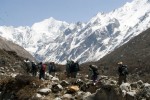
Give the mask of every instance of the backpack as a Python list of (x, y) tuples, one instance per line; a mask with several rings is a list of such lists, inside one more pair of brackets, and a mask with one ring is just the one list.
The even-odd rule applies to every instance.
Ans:
[(78, 62), (75, 63), (76, 67), (76, 71), (80, 71), (79, 64)]
[(98, 69), (99, 68), (95, 65), (93, 65), (91, 66), (92, 70), (97, 71)]
[(91, 69), (92, 69), (94, 75), (99, 75), (98, 67), (95, 65), (91, 65)]
[(128, 70), (127, 65), (122, 65), (121, 70), (122, 70), (121, 73), (123, 75), (127, 75), (128, 74)]
[(44, 71), (46, 70), (46, 65), (44, 64), (42, 64), (42, 66), (41, 70)]

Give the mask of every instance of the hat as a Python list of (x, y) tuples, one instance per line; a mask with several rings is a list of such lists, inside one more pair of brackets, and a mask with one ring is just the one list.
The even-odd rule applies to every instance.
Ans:
[(123, 62), (118, 62), (118, 64), (123, 64)]

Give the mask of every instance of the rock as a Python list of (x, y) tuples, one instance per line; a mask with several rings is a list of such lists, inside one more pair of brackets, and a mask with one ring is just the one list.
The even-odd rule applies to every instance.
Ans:
[(135, 98), (136, 94), (136, 91), (130, 91), (132, 92), (127, 92), (126, 95), (126, 100), (136, 100), (136, 96)]
[(143, 86), (143, 82), (144, 81), (141, 80), (137, 81), (137, 84), (141, 86), (142, 84)]
[(61, 98), (57, 97), (53, 100), (63, 100)]
[(91, 93), (89, 92), (78, 91), (75, 97), (76, 100), (84, 100), (82, 99), (87, 100), (85, 99), (91, 95)]
[(88, 91), (86, 90), (91, 86), (88, 84), (84, 84), (80, 86), (80, 90), (84, 91), (84, 92)]
[(39, 90), (38, 89), (38, 93), (40, 93), (42, 95), (48, 95), (51, 91), (52, 90), (48, 88), (44, 88)]
[(50, 80), (54, 81), (58, 81), (60, 80), (56, 77), (54, 77)]
[(84, 94), (84, 92), (80, 91), (78, 91), (77, 94), (79, 96)]
[(74, 85), (73, 86), (69, 86), (67, 89), (67, 93), (74, 93), (78, 91), (79, 91), (79, 87)]
[(120, 85), (120, 89), (123, 91), (124, 90), (127, 92), (131, 91), (131, 87), (129, 83), (123, 83)]
[(64, 80), (60, 83), (63, 87), (66, 87), (70, 84), (66, 81)]
[(1, 70), (0, 69), (0, 73), (5, 73), (5, 71)]
[(142, 84), (143, 86), (143, 82), (144, 81), (140, 80), (139, 81), (131, 83), (131, 87), (134, 89), (138, 89), (141, 88)]
[(48, 74), (47, 72), (45, 75), (45, 79), (47, 80), (51, 80), (53, 77), (53, 76)]
[[(82, 99), (84, 100), (96, 100), (95, 98), (95, 94), (92, 94), (88, 96), (84, 98)], [(98, 100), (100, 100), (100, 99), (96, 99)]]
[(92, 94), (90, 92), (86, 92), (85, 94), (84, 92), (83, 99), (84, 100)]
[(36, 97), (41, 98), (42, 96), (42, 95), (37, 93), (36, 96)]
[(53, 84), (51, 90), (52, 88), (52, 92), (55, 93), (56, 93), (63, 90), (63, 87), (59, 84)]
[(85, 78), (89, 78), (89, 75), (85, 75)]
[(14, 78), (18, 75), (20, 74), (17, 73), (13, 73), (10, 75)]
[(31, 100), (41, 100), (42, 96), (41, 94), (36, 93), (32, 98)]
[(84, 83), (84, 81), (80, 79), (77, 79), (76, 83), (79, 87), (83, 85)]
[(110, 84), (115, 85), (117, 84), (117, 81), (113, 80), (110, 80)]
[(72, 95), (70, 94), (64, 94), (62, 98), (65, 99), (70, 100), (72, 97)]
[(109, 79), (108, 76), (105, 76), (101, 75), (100, 77), (101, 81), (103, 79)]
[(96, 90), (96, 93), (94, 93), (91, 95), (85, 98), (88, 98), (84, 100), (123, 100), (123, 98), (119, 92), (119, 88), (117, 86), (108, 84), (102, 84), (104, 85), (100, 87), (102, 88)]
[(136, 95), (137, 98), (141, 100), (142, 99), (150, 100), (150, 84), (148, 83), (144, 83), (143, 85)]
[(133, 89), (137, 89), (138, 87), (138, 86), (137, 82), (134, 82), (130, 84), (131, 88)]

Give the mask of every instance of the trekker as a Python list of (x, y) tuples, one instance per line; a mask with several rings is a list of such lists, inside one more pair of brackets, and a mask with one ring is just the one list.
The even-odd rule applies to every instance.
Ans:
[(77, 73), (78, 71), (78, 67), (79, 67), (72, 59), (70, 62), (70, 74), (71, 78), (76, 78)]
[(74, 69), (72, 75), (73, 73), (73, 78), (76, 78), (78, 71), (80, 71), (79, 64), (77, 60), (73, 65)]
[(127, 82), (127, 78), (126, 80), (128, 74), (128, 70), (127, 65), (123, 65), (123, 62), (119, 62), (118, 65), (119, 65), (118, 68), (118, 72), (119, 76), (118, 81), (118, 85), (121, 85), (123, 81), (124, 82)]
[(67, 61), (66, 66), (66, 75), (69, 79), (70, 75), (70, 71), (71, 63), (68, 59)]
[(25, 59), (27, 60), (24, 60), (26, 68), (26, 72), (29, 73), (30, 73), (31, 69), (31, 61), (30, 63), (29, 59)]
[(39, 79), (43, 78), (44, 80), (45, 78), (46, 65), (41, 62), (40, 61), (39, 68)]
[(90, 78), (94, 81), (92, 82), (96, 82), (97, 79), (99, 74), (98, 69), (99, 68), (95, 65), (89, 65), (90, 76), (88, 77)]
[(48, 66), (49, 71), (49, 75), (50, 74), (54, 75), (56, 70), (56, 67), (54, 62), (50, 62)]
[(32, 68), (31, 72), (32, 70), (32, 75), (35, 76), (37, 75), (37, 67), (34, 61), (32, 61)]

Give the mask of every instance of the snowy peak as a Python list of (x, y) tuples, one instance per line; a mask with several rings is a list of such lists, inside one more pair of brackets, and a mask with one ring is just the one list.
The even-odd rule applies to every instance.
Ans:
[(52, 18), (46, 19), (44, 21), (37, 23), (34, 24), (31, 28), (34, 32), (39, 33), (46, 33), (48, 35), (50, 33), (55, 33), (52, 35), (58, 35), (56, 34), (60, 35), (57, 33), (61, 33), (58, 31), (63, 31), (66, 27), (66, 26), (70, 25), (68, 23), (60, 21), (58, 21), (51, 17)]

